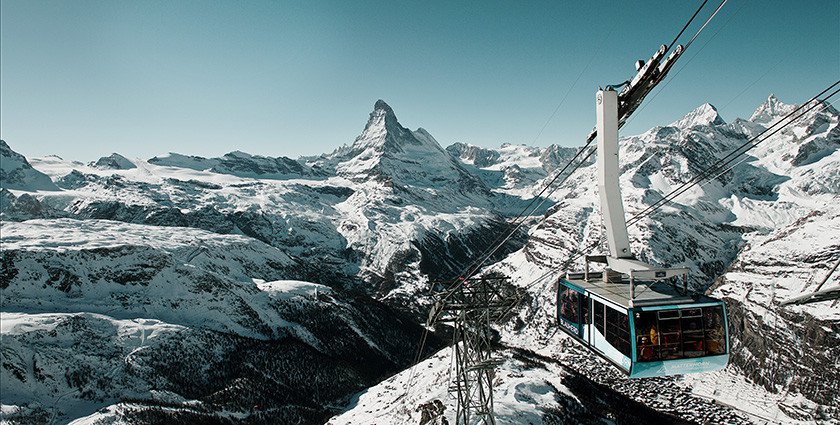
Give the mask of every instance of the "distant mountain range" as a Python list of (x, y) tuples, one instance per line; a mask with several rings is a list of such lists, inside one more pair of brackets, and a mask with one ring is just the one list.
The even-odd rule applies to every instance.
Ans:
[[(264, 157), (236, 151), (214, 159), (174, 153), (141, 161), (115, 153), (86, 165), (52, 156), (26, 159), (0, 140), (0, 217), (2, 221), (2, 366), (0, 373), (3, 420), (39, 423), (78, 420), (77, 424), (221, 421), (225, 423), (323, 423), (335, 414), (330, 423), (418, 423), (417, 406), (439, 398), (453, 414), (454, 402), (446, 396), (449, 348), (445, 348), (446, 329), (432, 334), (420, 365), (376, 384), (410, 365), (416, 355), (425, 316), (441, 280), (455, 278), (493, 242), (578, 148), (510, 145), (490, 149), (457, 142), (444, 149), (427, 130), (403, 128), (389, 104), (379, 100), (355, 142), (322, 155), (297, 159)], [(840, 307), (829, 304), (782, 308), (777, 303), (815, 286), (840, 252), (840, 115), (831, 106), (808, 114), (752, 150), (746, 158), (630, 229), (632, 247), (640, 258), (659, 265), (689, 267), (692, 287), (727, 301), (733, 345), (731, 366), (723, 372), (655, 381), (628, 381), (559, 334), (554, 323), (553, 279), (536, 280), (603, 236), (592, 160), (584, 163), (491, 258), (485, 270), (503, 273), (529, 294), (513, 322), (498, 327), (507, 360), (501, 367), (497, 407), (499, 423), (706, 422), (839, 422)], [(629, 218), (774, 123), (794, 107), (771, 96), (748, 118), (725, 122), (712, 105), (704, 104), (676, 122), (621, 140), (622, 191)]]

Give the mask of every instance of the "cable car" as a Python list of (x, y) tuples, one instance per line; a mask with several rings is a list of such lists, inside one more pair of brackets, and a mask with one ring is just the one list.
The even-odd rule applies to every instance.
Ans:
[[(701, 294), (693, 294), (668, 281), (632, 282), (627, 280), (603, 282), (604, 272), (587, 272), (581, 273), (569, 273), (558, 281), (557, 300), (557, 318), (560, 328), (590, 350), (614, 364), (631, 378), (654, 377), (712, 371), (724, 368), (729, 360), (728, 331), (725, 305), (720, 301)], [(637, 292), (631, 299), (631, 292)], [(640, 284), (638, 289), (631, 287)]]
[[(692, 294), (687, 290), (688, 268), (659, 268), (640, 261), (632, 255), (619, 185), (618, 148), (618, 126), (624, 116), (619, 116), (619, 103), (625, 101), (610, 87), (596, 93), (598, 153), (596, 164), (600, 200), (609, 250), (609, 255), (590, 255), (585, 257), (585, 270), (581, 273), (569, 273), (557, 283), (557, 323), (560, 328), (590, 350), (610, 361), (632, 378), (655, 377), (718, 370), (728, 365), (729, 353), (728, 326), (725, 307), (722, 301), (700, 294)], [(590, 262), (605, 264), (604, 270), (597, 272), (590, 271)], [(682, 277), (682, 285), (675, 284)]]

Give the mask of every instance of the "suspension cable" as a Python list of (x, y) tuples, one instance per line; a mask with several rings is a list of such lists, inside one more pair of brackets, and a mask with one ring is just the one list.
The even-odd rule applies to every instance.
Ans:
[(617, 26), (617, 20), (601, 42), (596, 50), (594, 49), (587, 63), (577, 76), (573, 83), (567, 90), (561, 100), (532, 141), (530, 145), (534, 145), (543, 133), (567, 99), (573, 89), (582, 77), (590, 67), (596, 56), (598, 51), (602, 51)]
[(699, 13), (708, 1), (709, 0), (704, 0), (700, 6), (686, 23), (682, 29), (669, 45), (666, 51), (670, 51), (673, 46), (682, 35), (691, 23)]
[(684, 51), (688, 49), (688, 48), (711, 21), (727, 2), (729, 0), (723, 0), (717, 8), (690, 40), (684, 48)]
[[(410, 392), (414, 378), (416, 378), (415, 367), (419, 362), (426, 344), (429, 331), (425, 326), (413, 364), (409, 372), (409, 378), (406, 385), (406, 395)], [(595, 149), (591, 149), (590, 151), (567, 175), (544, 199), (535, 209), (548, 199), (574, 172), (594, 154)], [(592, 143), (593, 138), (588, 141), (566, 165), (543, 189), (540, 194), (544, 193), (546, 189), (552, 185), (584, 150)], [(443, 302), (453, 295), (464, 283), (466, 279), (461, 280), (457, 280), (446, 290), (445, 294), (441, 297), (440, 302)], [(480, 262), (482, 263), (485, 261), (509, 239), (522, 223), (522, 221), (513, 228), (508, 236)], [(537, 224), (538, 225), (548, 218), (544, 216)], [(536, 280), (531, 286), (537, 282)]]
[[(525, 214), (528, 210), (557, 180), (568, 168), (590, 145), (595, 138), (593, 131), (588, 138), (587, 142), (561, 170), (555, 177), (550, 180), (513, 221), (511, 229), (503, 239), (500, 234), (490, 245), (493, 249), (487, 249), (479, 256), (480, 260), (472, 263), (464, 269), (466, 276), (464, 280), (456, 280), (447, 290), (441, 301), (445, 301), (470, 277), (479, 270), (490, 257), (494, 254), (506, 243), (528, 218)], [(573, 175), (575, 171), (597, 151), (593, 148), (560, 182), (555, 188), (551, 190), (541, 202), (531, 210), (531, 214), (546, 202), (555, 191)], [(728, 0), (723, 0), (718, 7), (695, 34), (683, 50), (687, 49), (721, 9)], [(700, 6), (670, 44), (668, 50), (674, 45), (709, 0), (704, 0)], [(414, 364), (418, 363), (427, 340), (428, 328), (424, 329)], [(527, 288), (531, 287), (552, 273), (551, 270), (525, 286)], [(564, 263), (565, 268), (586, 251), (579, 251), (577, 255), (571, 258)], [(409, 389), (414, 377), (414, 366), (412, 366), (408, 383)], [(536, 225), (538, 226), (548, 218), (544, 216)], [(537, 137), (542, 134), (546, 123), (540, 131)], [(588, 248), (594, 248), (600, 241)], [(556, 113), (556, 109), (552, 116)]]
[[(567, 174), (566, 171), (575, 161), (591, 144), (594, 139), (590, 139), (567, 163), (542, 189), (513, 221), (509, 230), (505, 232), (504, 236), (500, 235), (490, 244), (492, 245), (480, 255), (478, 260), (470, 264), (461, 274), (465, 279), (472, 277), (484, 264), (487, 260), (501, 248), (515, 233), (522, 225), (528, 217), (541, 207), (560, 186), (584, 163), (589, 159), (594, 152), (594, 150), (587, 155)], [(555, 185), (557, 180), (566, 173), (566, 177), (561, 180), (559, 184)], [(551, 186), (555, 186), (546, 196), (542, 196)], [(535, 207), (531, 208), (538, 199), (543, 199)], [(527, 212), (531, 209), (530, 213)]]
[[(466, 277), (468, 278), (478, 270), (469, 270), (475, 268), (480, 268), (487, 259), (501, 247), (501, 245), (496, 246), (500, 238), (496, 238), (490, 245), (493, 247), (490, 253), (486, 249), (478, 258), (484, 257), (479, 261), (473, 263), (465, 269), (470, 271)], [(709, 0), (704, 0), (703, 2), (693, 14), (670, 44), (668, 50), (672, 47), (683, 34), (706, 4)], [(722, 0), (722, 1), (717, 8), (694, 35), (687, 45), (684, 47), (683, 52), (687, 49), (722, 8), (728, 0)], [(541, 194), (550, 186), (554, 183), (554, 182), (562, 173), (583, 150), (590, 145), (594, 138), (589, 138), (586, 144), (564, 168), (559, 174), (546, 185), (540, 193)], [(512, 230), (505, 236), (501, 244), (505, 243), (521, 225), (525, 219), (523, 219), (520, 223), (516, 224)], [(514, 222), (521, 217), (526, 210), (531, 207), (532, 203), (529, 203), (523, 211), (514, 221)], [(538, 195), (531, 200), (534, 201), (541, 195)], [(539, 131), (541, 135), (543, 130)], [(545, 200), (539, 204), (541, 205)], [(575, 82), (576, 85), (577, 80)], [(545, 125), (543, 127), (544, 130)]]
[[(552, 269), (533, 280), (525, 286), (527, 290), (544, 279), (549, 275), (555, 273), (560, 269), (565, 269), (582, 255), (598, 245), (601, 241), (596, 241), (584, 250), (578, 251), (577, 255), (569, 258), (560, 268)], [(686, 23), (677, 35), (668, 46), (666, 51), (670, 51), (673, 46), (683, 34), (693, 21), (709, 0), (704, 0), (698, 8)], [(688, 48), (729, 0), (723, 0), (716, 9), (689, 41), (683, 49), (683, 53)]]
[[(839, 92), (839, 88), (827, 96), (825, 100), (814, 103), (819, 97), (839, 84), (839, 80), (789, 113), (772, 125), (757, 135), (753, 137), (736, 149), (714, 163), (708, 168), (693, 178), (678, 187), (656, 202), (636, 214), (627, 221), (627, 225), (631, 226), (646, 217), (689, 189), (736, 160), (746, 152), (780, 131), (805, 114), (818, 106)], [(795, 117), (790, 119), (789, 118), (804, 108), (806, 109)], [(783, 123), (784, 125), (773, 129)]]
[[(498, 251), (504, 243), (508, 241), (524, 222), (527, 218), (524, 214), (533, 204), (560, 176), (594, 139), (591, 134), (586, 144), (566, 165), (560, 173), (551, 180), (514, 220), (514, 223), (521, 218), (504, 237), (498, 237), (490, 244), (490, 248), (486, 250), (479, 256), (480, 260), (474, 262), (466, 268), (462, 275), (466, 274), (465, 278), (469, 278), (480, 269), (489, 258)], [(694, 35), (683, 50), (683, 52), (688, 48), (722, 8), (728, 0), (723, 0), (717, 8)], [(672, 46), (679, 39), (707, 2), (709, 0), (705, 0), (687, 22), (671, 43)], [(532, 211), (536, 211), (548, 198), (544, 198)], [(575, 168), (561, 183), (566, 181), (571, 175), (580, 165), (579, 163)], [(460, 283), (456, 282), (449, 290), (457, 289)], [(587, 158), (593, 154), (590, 153)]]
[[(627, 124), (632, 123), (636, 116), (637, 116), (663, 92), (670, 84), (693, 60), (714, 37), (743, 9), (746, 4), (745, 2), (736, 11), (700, 48), (694, 55), (690, 58), (674, 73), (672, 75), (664, 85), (660, 87), (646, 103), (628, 120)], [(695, 34), (689, 42), (683, 49), (683, 54), (708, 24), (711, 20), (721, 9), (728, 0), (723, 0), (721, 3), (712, 15)]]
[[(810, 107), (785, 125), (775, 130), (769, 134), (762, 140), (756, 141), (754, 145), (750, 146), (743, 152), (739, 153), (735, 156), (719, 166), (702, 173), (690, 181), (685, 183), (641, 212), (632, 217), (627, 223), (627, 226), (631, 226), (637, 223), (642, 219), (649, 216), (656, 211), (692, 187), (698, 184), (711, 174), (719, 170), (723, 167), (737, 160), (739, 156), (785, 128), (795, 120), (799, 118), (819, 105), (819, 103)], [(832, 96), (840, 92), (839, 88), (828, 97)]]

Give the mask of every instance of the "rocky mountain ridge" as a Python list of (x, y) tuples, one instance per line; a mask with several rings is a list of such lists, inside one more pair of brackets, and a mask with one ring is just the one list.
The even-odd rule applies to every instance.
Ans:
[[(4, 269), (5, 294), (14, 294), (18, 307), (2, 309), (16, 324), (55, 319), (37, 314), (104, 315), (115, 321), (142, 318), (191, 329), (191, 337), (201, 341), (205, 332), (251, 341), (294, 340), (318, 349), (307, 337), (276, 330), (297, 317), (267, 312), (288, 301), (252, 301), (271, 291), (259, 281), (305, 280), (346, 297), (373, 297), (422, 321), (434, 280), (453, 277), (509, 227), (508, 223), (575, 152), (574, 148), (504, 145), (497, 150), (455, 143), (444, 150), (427, 131), (402, 128), (390, 106), (379, 100), (355, 143), (316, 158), (274, 159), (233, 152), (215, 160), (177, 155), (133, 163), (136, 169), (86, 166), (52, 157), (29, 160), (36, 171), (50, 177), (59, 190), (0, 189)], [(783, 374), (771, 362), (799, 362), (790, 345), (821, 351), (807, 366), (811, 370), (831, 369), (833, 336), (837, 325), (836, 309), (779, 310), (776, 303), (791, 290), (792, 282), (779, 279), (778, 270), (762, 266), (763, 259), (790, 248), (781, 235), (805, 235), (817, 256), (795, 255), (785, 267), (815, 273), (825, 269), (824, 260), (840, 252), (832, 225), (840, 186), (840, 128), (834, 108), (811, 113), (755, 149), (747, 159), (691, 191), (631, 229), (631, 242), (641, 258), (656, 264), (690, 267), (694, 289), (711, 289), (736, 313), (733, 345), (740, 348), (728, 370), (705, 380), (667, 379), (674, 413), (687, 420), (699, 420), (698, 410), (733, 420), (755, 420), (760, 412), (743, 394), (773, 401), (771, 412), (784, 420), (828, 420), (836, 413), (837, 374), (823, 373), (812, 379), (797, 379), (809, 369)], [(580, 249), (603, 238), (592, 162), (581, 167), (495, 256), (489, 269), (504, 273), (531, 294), (515, 321), (499, 330), (510, 349), (539, 354), (524, 364), (569, 376), (548, 363), (561, 360), (605, 391), (665, 409), (667, 405), (614, 375), (599, 361), (569, 346), (554, 327), (552, 281), (533, 283), (534, 278), (565, 262)], [(621, 140), (622, 187), (628, 218), (766, 128), (792, 108), (771, 96), (749, 120), (723, 121), (712, 105), (704, 105), (672, 124)], [(394, 370), (410, 361), (401, 350), (416, 346), (415, 331), (408, 323), (383, 344), (372, 327), (356, 332)], [(120, 408), (140, 416), (150, 405), (133, 404), (121, 390), (141, 387), (146, 401), (155, 384), (129, 384), (96, 394), (113, 417)], [(512, 422), (523, 406), (538, 403), (534, 390), (545, 394), (538, 383), (508, 389), (516, 403), (509, 405)], [(3, 335), (20, 342), (19, 352), (32, 349), (48, 325), (7, 329)], [(394, 409), (413, 410), (405, 401), (429, 402), (441, 394), (418, 389), (418, 394), (399, 402), (382, 393), (396, 424), (405, 419)], [(37, 236), (71, 231), (75, 225), (88, 226), (87, 236), (67, 240), (71, 253)], [(195, 237), (172, 245), (129, 238), (146, 230), (162, 241), (169, 231)], [(156, 296), (165, 283), (182, 281), (207, 281), (209, 290), (186, 287), (172, 295)], [(33, 364), (18, 354), (5, 373), (36, 377)], [(161, 307), (174, 299), (198, 317), (223, 317), (203, 323), (182, 320), (178, 309)], [(201, 252), (202, 242), (220, 239), (224, 246), (245, 246), (225, 254)], [(116, 251), (97, 246), (102, 235), (126, 233), (126, 239)], [(306, 392), (307, 411), (293, 411), (308, 422), (325, 414)], [(129, 277), (112, 276), (103, 265), (74, 272), (72, 265), (100, 263), (124, 268)], [(371, 301), (354, 304), (348, 316), (358, 323), (366, 314), (389, 316), (366, 308)], [(701, 410), (703, 396), (734, 405), (739, 410)], [(42, 409), (25, 402), (47, 396), (36, 391), (19, 396), (32, 418)], [(169, 385), (168, 390), (188, 401), (204, 394)], [(102, 287), (107, 295), (100, 308), (83, 309), (97, 298)], [(762, 325), (768, 315), (783, 325), (769, 332)], [(361, 400), (348, 414), (353, 418), (367, 407)], [(732, 380), (739, 381), (740, 394), (727, 393)], [(350, 391), (353, 372), (332, 371), (350, 377), (342, 390)], [(524, 373), (521, 363), (510, 363), (513, 375)], [(130, 312), (125, 318), (109, 316), (109, 310)], [(320, 324), (301, 325), (315, 336)], [(593, 406), (571, 407), (563, 407), (582, 414)], [(565, 384), (544, 378), (562, 393)], [(64, 366), (56, 355), (52, 366), (57, 372)], [(428, 383), (443, 372), (434, 365)], [(201, 349), (228, 350), (210, 343)], [(96, 333), (96, 338), (109, 340), (111, 333)], [(775, 343), (760, 342), (770, 332)], [(549, 411), (533, 420), (550, 420)], [(90, 400), (76, 394), (81, 407)], [(741, 269), (757, 274), (742, 278)], [(170, 359), (167, 349), (155, 354)], [(778, 296), (765, 298), (772, 287)], [(803, 342), (803, 334), (819, 336)], [(773, 237), (785, 245), (774, 248)]]

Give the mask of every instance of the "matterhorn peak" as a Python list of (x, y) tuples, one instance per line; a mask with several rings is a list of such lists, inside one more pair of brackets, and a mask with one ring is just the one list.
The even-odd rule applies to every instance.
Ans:
[[(369, 181), (373, 180), (387, 182), (387, 187), (398, 186), (403, 188), (416, 187), (453, 190), (462, 194), (484, 193), (488, 191), (480, 180), (462, 168), (427, 130), (419, 128), (415, 131), (411, 131), (400, 124), (390, 106), (382, 100), (378, 100), (363, 132), (355, 140), (352, 146), (348, 149), (336, 151), (338, 161), (335, 168), (338, 175), (357, 181)], [(417, 192), (418, 197), (427, 195)]]
[(353, 146), (356, 151), (363, 150), (372, 147), (382, 149), (389, 145), (401, 146), (405, 143), (418, 143), (411, 131), (403, 127), (399, 122), (392, 108), (384, 101), (380, 99), (375, 102), (374, 109), (370, 114), (369, 119), (363, 131), (356, 139)]
[(375, 102), (373, 111), (371, 112), (370, 117), (366, 126), (366, 130), (371, 127), (388, 127), (389, 130), (393, 130), (397, 127), (401, 127), (393, 110), (384, 100), (380, 99)]
[(393, 109), (383, 100), (382, 99), (378, 99), (375, 103), (374, 107), (374, 111), (378, 111), (380, 110), (387, 114), (394, 115)]
[(716, 108), (712, 105), (708, 103), (703, 104), (687, 114), (682, 118), (670, 124), (671, 127), (675, 127), (689, 129), (699, 125), (718, 125), (725, 124), (725, 122), (719, 114)]

